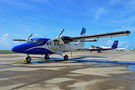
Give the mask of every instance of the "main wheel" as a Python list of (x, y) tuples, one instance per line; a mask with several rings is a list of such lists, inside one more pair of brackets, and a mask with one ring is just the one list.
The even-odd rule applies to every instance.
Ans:
[(32, 62), (31, 61), (31, 57), (27, 56), (29, 57), (26, 57), (27, 64), (28, 63)]
[(65, 55), (64, 58), (64, 60), (68, 60), (68, 55)]
[(46, 54), (45, 57), (45, 59), (50, 59), (48, 54)]

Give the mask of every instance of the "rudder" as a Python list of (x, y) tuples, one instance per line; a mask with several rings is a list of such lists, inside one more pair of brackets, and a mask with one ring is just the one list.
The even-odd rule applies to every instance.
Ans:
[[(81, 36), (85, 36), (86, 30), (86, 29), (82, 27), (82, 29), (80, 35)], [(81, 42), (79, 39), (78, 42), (82, 48), (83, 47), (85, 46), (85, 42)], [(82, 40), (84, 40), (83, 38)]]
[(118, 40), (115, 40), (111, 48), (112, 49), (116, 49), (118, 46)]
[(80, 35), (83, 36), (85, 36), (86, 30), (86, 29), (82, 27), (82, 30)]

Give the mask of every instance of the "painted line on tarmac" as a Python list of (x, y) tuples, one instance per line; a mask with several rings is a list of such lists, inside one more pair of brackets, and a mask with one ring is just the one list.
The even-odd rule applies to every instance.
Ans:
[(28, 60), (20, 60), (22, 61), (17, 61), (9, 64), (14, 64), (26, 61)]

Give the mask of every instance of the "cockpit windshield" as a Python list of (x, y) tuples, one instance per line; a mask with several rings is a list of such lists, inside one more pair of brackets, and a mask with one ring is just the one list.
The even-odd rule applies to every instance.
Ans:
[(43, 44), (43, 41), (45, 40), (41, 39), (32, 39), (28, 42), (30, 43)]
[(38, 39), (32, 39), (27, 43), (37, 43)]

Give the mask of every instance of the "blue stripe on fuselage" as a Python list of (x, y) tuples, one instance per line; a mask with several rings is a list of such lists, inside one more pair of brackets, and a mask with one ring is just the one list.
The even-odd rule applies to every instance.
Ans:
[(42, 44), (32, 43), (26, 43), (19, 45), (16, 46), (12, 48), (12, 51), (17, 53), (21, 53), (32, 54), (52, 54), (54, 53), (44, 47), (43, 49), (42, 46), (46, 44), (49, 39), (42, 38), (36, 38), (36, 39), (40, 39), (41, 40), (42, 39), (43, 41), (43, 43)]

